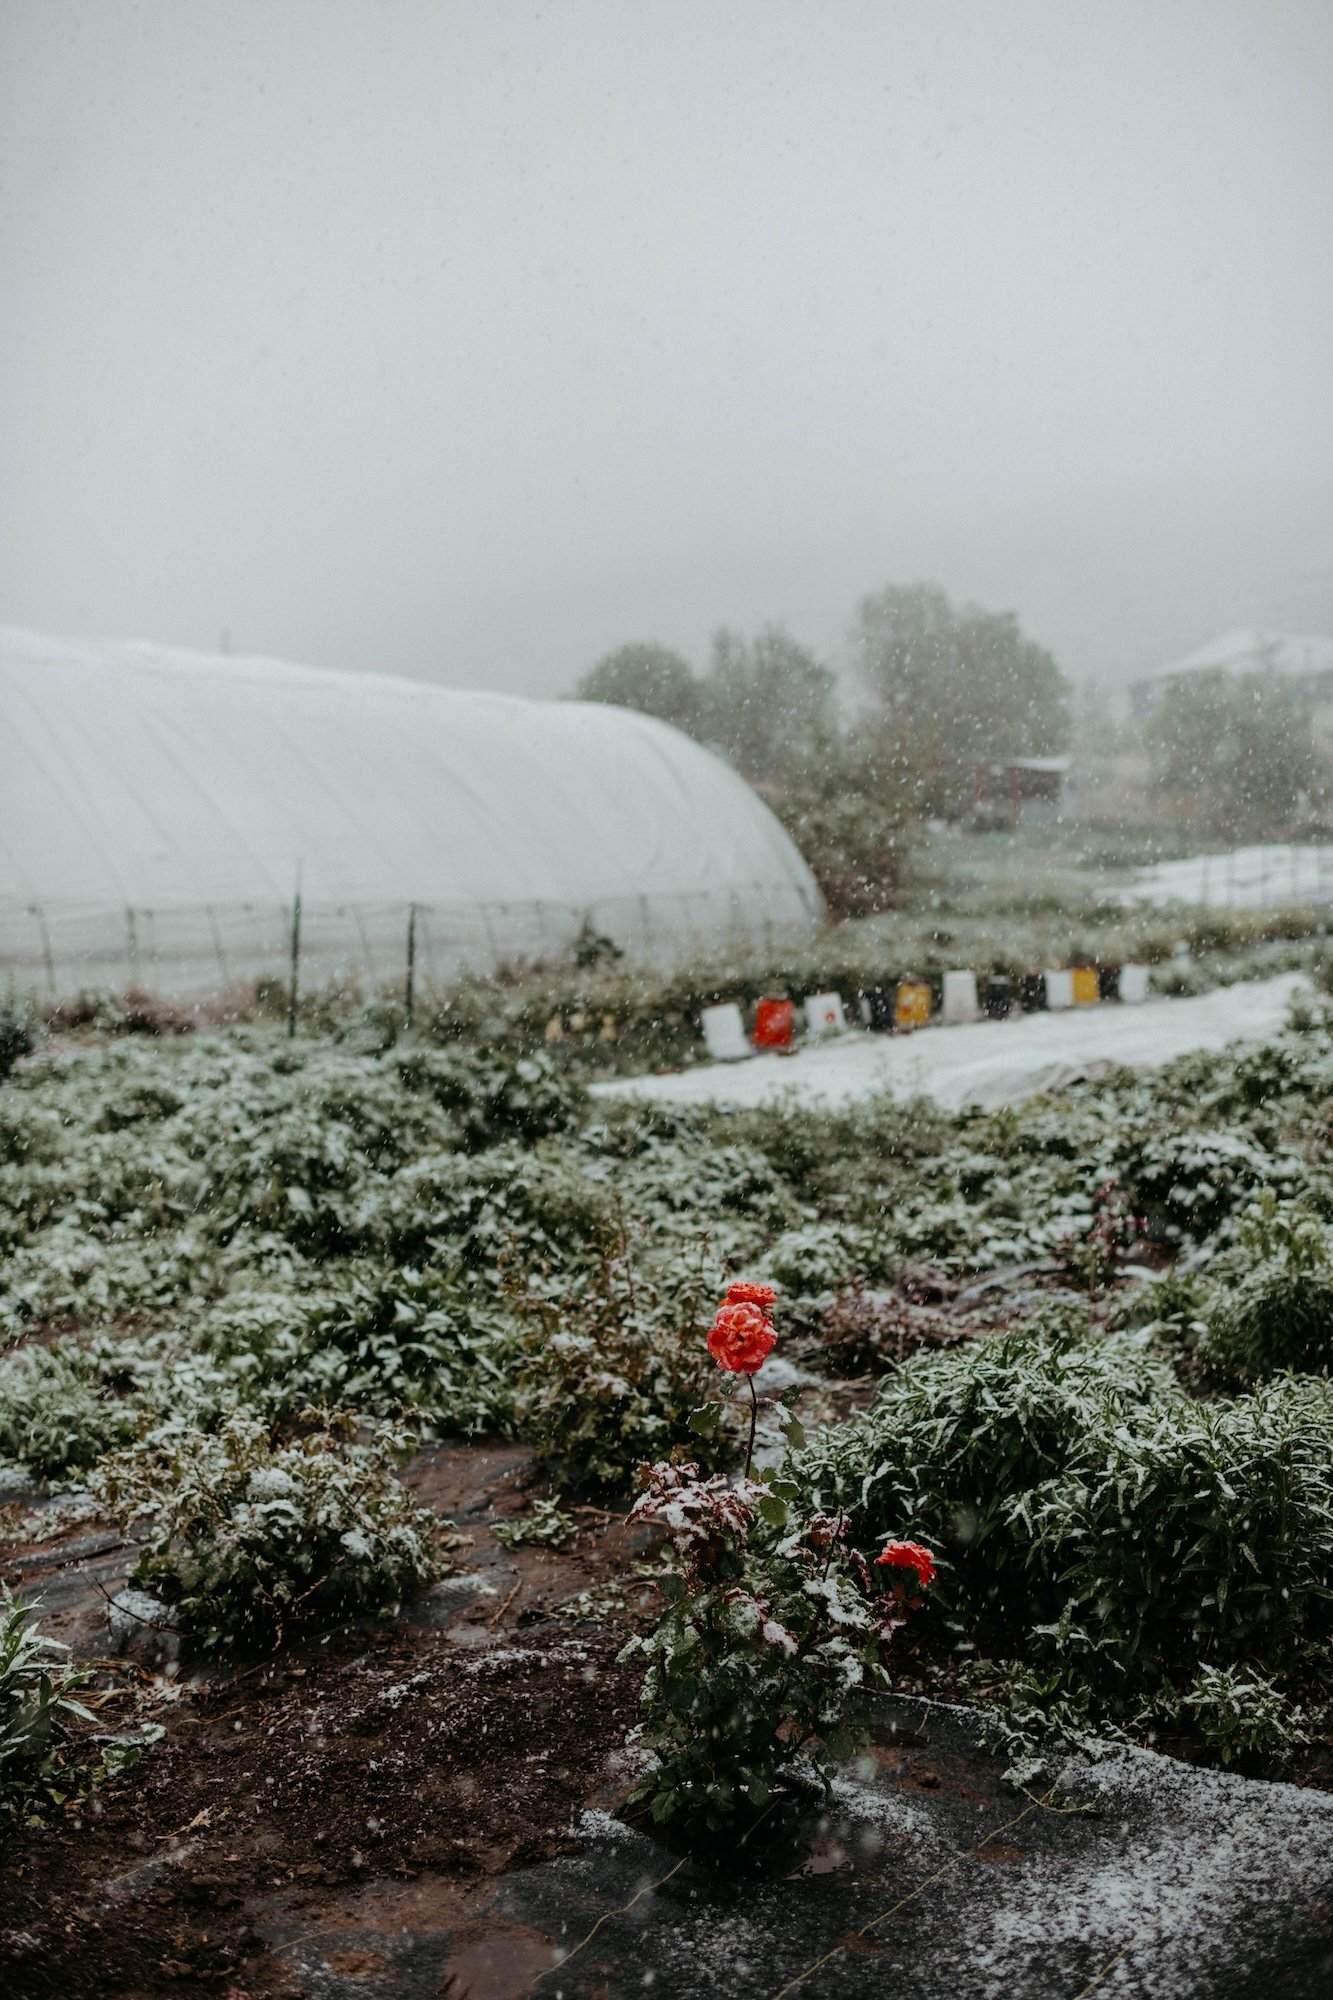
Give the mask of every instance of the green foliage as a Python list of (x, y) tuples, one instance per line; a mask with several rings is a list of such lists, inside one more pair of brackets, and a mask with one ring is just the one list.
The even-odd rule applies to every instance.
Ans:
[(63, 1665), (58, 1657), (66, 1648), (44, 1636), (35, 1622), (36, 1607), (17, 1602), (6, 1588), (0, 1587), (0, 1824), (29, 1814), (45, 1800), (61, 1801), (73, 1787), (73, 1779), (64, 1775), (70, 1740), (65, 1718), (93, 1721), (87, 1709), (75, 1698), (75, 1690), (87, 1683), (89, 1674)]
[(1147, 1131), (1141, 1140), (1127, 1149), (1126, 1174), (1135, 1211), (1144, 1216), (1149, 1233), (1160, 1238), (1182, 1237), (1199, 1242), (1215, 1233), (1264, 1188), (1290, 1193), (1298, 1189), (1303, 1177), (1300, 1161), (1293, 1155), (1277, 1156), (1257, 1140), (1236, 1130)]
[(536, 1051), (518, 1060), (484, 1047), (453, 1052), (421, 1047), (399, 1057), (398, 1076), (412, 1089), (424, 1091), (455, 1120), (463, 1147), (475, 1152), (505, 1139), (532, 1140), (570, 1130), (582, 1120), (585, 1094), (574, 1080), (558, 1071), (546, 1053)]
[(1264, 840), (1284, 833), (1327, 789), (1329, 774), (1326, 757), (1317, 744), (1308, 705), (1276, 677), (1261, 674), (1234, 676), (1221, 670), (1184, 676), (1168, 684), (1153, 715), (1148, 738), (1152, 786), (1161, 800), (1206, 835), (1231, 842)]
[(902, 1608), (901, 1593), (873, 1591), (869, 1569), (847, 1549), (844, 1520), (797, 1511), (795, 1486), (699, 1477), (696, 1465), (657, 1465), (645, 1471), (645, 1491), (633, 1514), (665, 1526), (675, 1566), (659, 1583), (666, 1607), (653, 1635), (632, 1640), (620, 1657), (647, 1660), (639, 1736), (657, 1760), (633, 1796), (649, 1803), (654, 1819), (677, 1821), (690, 1831), (728, 1831), (761, 1814), (794, 1764), (803, 1763), (824, 1774), (867, 1740), (855, 1699), (860, 1688), (886, 1685), (883, 1655)]
[(940, 1597), (962, 1650), (1022, 1658), (1027, 1678), (1012, 1683), (997, 1724), (1017, 1770), (1028, 1768), (1043, 1730), (1163, 1726), (1182, 1713), (1204, 1728), (1204, 1707), (1180, 1710), (1175, 1692), (1203, 1667), (1259, 1673), (1295, 1672), (1308, 1647), (1328, 1637), (1333, 1599), (1333, 1386), (1293, 1377), (1232, 1401), (1198, 1403), (1171, 1389), (1161, 1365), (1126, 1337), (1078, 1336), (1071, 1329), (983, 1338), (945, 1354), (919, 1355), (887, 1380), (872, 1411), (819, 1436), (786, 1467), (805, 1502), (847, 1506), (863, 1549), (896, 1523), (942, 1548)]
[(21, 1058), (31, 1053), (35, 1043), (35, 1027), (32, 1010), (29, 1005), (18, 1000), (12, 994), (0, 1000), (0, 1082), (7, 1077)]
[(1006, 1759), (1005, 1778), (1015, 1787), (1028, 1787), (1051, 1778), (1051, 1750), (1057, 1750), (1062, 1763), (1072, 1747), (1093, 1760), (1103, 1752), (1101, 1738), (1118, 1733), (1102, 1714), (1094, 1722), (1092, 1690), (1085, 1684), (1069, 1686), (1059, 1667), (1039, 1671), (1020, 1660), (972, 1660), (961, 1675), (963, 1688), (983, 1703), (985, 1746)]
[(393, 1470), (393, 1456), (407, 1447), (406, 1438), (386, 1426), (364, 1443), (353, 1442), (354, 1422), (324, 1417), (295, 1438), (281, 1439), (251, 1411), (234, 1409), (209, 1433), (185, 1420), (163, 1426), (133, 1447), (102, 1460), (92, 1488), (118, 1522), (146, 1528), (147, 1540), (133, 1572), (136, 1581), (165, 1595), (201, 1648), (277, 1645), (294, 1626), (382, 1609), (424, 1588), (439, 1575), (430, 1516), (413, 1505)]
[(1265, 1764), (1285, 1760), (1312, 1739), (1307, 1717), (1299, 1705), (1292, 1703), (1269, 1677), (1253, 1669), (1205, 1665), (1177, 1705), (1177, 1712), (1191, 1721), (1209, 1747), (1225, 1765), (1236, 1761)]
[(627, 644), (603, 659), (577, 684), (577, 697), (631, 708), (666, 720), (717, 750), (753, 783), (777, 780), (789, 763), (832, 729), (833, 674), (778, 626), (769, 625), (753, 641), (723, 629), (715, 635), (709, 672), (698, 677), (681, 656), (654, 644)]
[(68, 1342), (53, 1347), (29, 1345), (0, 1358), (0, 1456), (43, 1476), (61, 1476), (92, 1467), (106, 1452), (129, 1442), (138, 1426), (140, 1416), (134, 1404), (115, 1393), (124, 1380), (124, 1361), (104, 1344), (85, 1349)]
[(1129, 1340), (1089, 1337), (1074, 1313), (1045, 1326), (975, 1340), (943, 1353), (918, 1353), (885, 1379), (872, 1410), (818, 1435), (789, 1465), (790, 1476), (819, 1506), (849, 1510), (858, 1544), (867, 1549), (891, 1531), (917, 1536), (941, 1553), (940, 1599), (972, 1626), (1022, 1627), (1029, 1615), (1026, 1580), (1033, 1532), (1014, 1508), (1082, 1450), (1090, 1438), (1109, 1435), (1168, 1385), (1166, 1371)]
[(194, 1351), (218, 1364), (210, 1376), (183, 1358), (173, 1370), (174, 1393), (197, 1396), (207, 1406), (223, 1406), (238, 1394), (257, 1403), (271, 1418), (291, 1417), (307, 1404), (352, 1407), (376, 1416), (408, 1415), (446, 1436), (507, 1429), (513, 1420), (510, 1368), (518, 1346), (517, 1329), (504, 1311), (463, 1295), (442, 1273), (365, 1260), (331, 1273), (325, 1284), (306, 1294), (283, 1288), (235, 1292), (204, 1314), (194, 1334)]
[(562, 1510), (554, 1500), (537, 1499), (527, 1514), (510, 1520), (494, 1522), (492, 1533), (501, 1545), (510, 1549), (527, 1544), (561, 1549), (574, 1540), (578, 1532), (578, 1524), (572, 1515)]
[(792, 753), (767, 794), (768, 801), (791, 834), (818, 880), (831, 916), (862, 917), (890, 910), (900, 901), (908, 867), (909, 824), (915, 799), (912, 781), (902, 769), (896, 746), (884, 730), (862, 723), (850, 732), (825, 731)]
[(710, 672), (704, 682), (700, 734), (753, 783), (780, 783), (791, 766), (834, 735), (832, 673), (779, 626), (768, 625), (752, 641), (724, 629), (714, 636)]
[(1333, 1369), (1333, 1255), (1327, 1226), (1299, 1204), (1279, 1204), (1268, 1188), (1257, 1205), (1246, 1211), (1240, 1226), (1240, 1244), (1234, 1256), (1219, 1261), (1207, 1299), (1199, 1306), (1205, 1325), (1196, 1343), (1199, 1360), (1211, 1377), (1229, 1384), (1256, 1382), (1283, 1370), (1326, 1375)]
[(826, 1294), (844, 1289), (858, 1273), (874, 1268), (876, 1261), (870, 1242), (853, 1224), (810, 1224), (783, 1233), (769, 1252), (764, 1265), (781, 1288), (796, 1294)]
[(685, 1444), (715, 1464), (735, 1449), (713, 1407), (718, 1373), (704, 1346), (716, 1293), (710, 1274), (699, 1268), (670, 1293), (664, 1293), (635, 1271), (625, 1252), (608, 1256), (576, 1286), (546, 1286), (519, 1293), (515, 1302), (528, 1327), (517, 1380), (518, 1424), (543, 1461), (565, 1486), (626, 1488), (640, 1465)]
[(1045, 1638), (1070, 1665), (1117, 1703), (1201, 1661), (1224, 1664), (1247, 1658), (1279, 1668), (1290, 1664), (1300, 1644), (1326, 1628), (1333, 1595), (1333, 1392), (1327, 1384), (1289, 1381), (1232, 1402), (1197, 1404), (1183, 1398), (1131, 1412), (1123, 1421), (1085, 1439), (1062, 1475), (1014, 1501), (1012, 1529), (1031, 1536), (1033, 1572), (1047, 1583), (1059, 1617)]
[(702, 690), (687, 660), (670, 649), (653, 643), (638, 642), (624, 645), (602, 658), (576, 685), (577, 699), (631, 708), (665, 721), (692, 734), (699, 730), (704, 702)]

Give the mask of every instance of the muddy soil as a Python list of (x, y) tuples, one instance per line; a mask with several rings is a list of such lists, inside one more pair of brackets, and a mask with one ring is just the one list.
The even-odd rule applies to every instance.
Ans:
[[(151, 1632), (133, 1647), (139, 1658), (107, 1659), (106, 1598), (122, 1585), (135, 1552), (85, 1499), (16, 1503), (3, 1510), (11, 1538), (0, 1550), (0, 1576), (44, 1604), (43, 1625), (96, 1668), (92, 1701), (104, 1730), (138, 1719), (163, 1723), (167, 1734), (128, 1777), (12, 1836), (0, 1850), (0, 1987), (11, 2000), (130, 1999), (195, 1990), (252, 1999), (301, 1991), (273, 1938), (375, 1920), (366, 1906), (382, 1884), (455, 1909), (461, 1923), (489, 1879), (565, 1852), (579, 1811), (602, 1798), (637, 1700), (637, 1681), (614, 1664), (624, 1634), (567, 1614), (585, 1609), (581, 1593), (599, 1590), (620, 1625), (650, 1611), (655, 1593), (633, 1572), (652, 1558), (652, 1536), (595, 1507), (578, 1513), (579, 1535), (569, 1548), (504, 1547), (491, 1532), (496, 1520), (525, 1513), (540, 1493), (523, 1452), (460, 1445), (426, 1452), (405, 1474), (419, 1500), (437, 1514), (452, 1573), (393, 1621), (309, 1637), (277, 1658), (216, 1670), (162, 1660)], [(616, 1805), (629, 1786), (622, 1776), (605, 1801)]]

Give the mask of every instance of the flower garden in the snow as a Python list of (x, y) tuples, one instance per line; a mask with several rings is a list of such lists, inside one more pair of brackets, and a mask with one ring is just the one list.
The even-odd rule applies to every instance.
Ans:
[[(191, 1979), (218, 1993), (282, 1993), (279, 1910), (329, 1929), (340, 1900), (427, 1882), (449, 1905), (457, 1967), (476, 1899), (564, 1856), (590, 1811), (704, 1866), (788, 1867), (793, 1839), (882, 1744), (886, 1699), (979, 1710), (995, 1782), (1019, 1814), (1096, 1812), (1096, 1759), (1142, 1749), (1260, 1782), (1328, 1789), (1333, 1561), (1333, 1057), (1320, 1001), (1274, 1039), (1097, 1079), (986, 1114), (876, 1097), (833, 1110), (778, 1104), (743, 1110), (589, 1096), (562, 1049), (497, 1050), (353, 1017), (287, 1033), (260, 1019), (168, 1037), (70, 1028), (43, 1036), (0, 1085), (1, 1554), (7, 1586), (0, 1643), (1, 1866), (16, 1993), (96, 1992), (90, 1936), (151, 1993)], [(543, 1990), (578, 1938), (518, 1945), (511, 1991)], [(1064, 1776), (1074, 1753), (1093, 1776), (1077, 1797)]]

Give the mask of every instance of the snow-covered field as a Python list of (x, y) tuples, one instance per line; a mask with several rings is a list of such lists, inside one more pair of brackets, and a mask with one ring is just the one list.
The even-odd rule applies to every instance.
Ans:
[(1113, 1004), (1066, 1012), (1017, 1015), (1006, 1021), (933, 1028), (900, 1038), (855, 1031), (789, 1056), (762, 1054), (741, 1063), (710, 1065), (675, 1074), (595, 1084), (595, 1092), (674, 1102), (750, 1107), (785, 1096), (808, 1105), (837, 1106), (885, 1089), (900, 1098), (924, 1093), (949, 1110), (972, 1104), (992, 1107), (1070, 1082), (1095, 1068), (1119, 1064), (1149, 1068), (1195, 1050), (1219, 1050), (1237, 1039), (1264, 1039), (1284, 1026), (1294, 994), (1309, 984), (1301, 973), (1288, 973), (1263, 981), (1238, 983), (1195, 998), (1157, 998), (1134, 1008)]
[(1162, 862), (1137, 870), (1136, 884), (1125, 900), (1162, 907), (1175, 903), (1229, 909), (1260, 909), (1333, 903), (1333, 846), (1265, 844)]

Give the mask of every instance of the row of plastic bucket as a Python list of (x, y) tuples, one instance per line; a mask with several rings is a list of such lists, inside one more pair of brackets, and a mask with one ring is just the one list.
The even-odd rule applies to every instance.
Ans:
[[(1054, 968), (1026, 975), (1018, 981), (994, 975), (979, 989), (975, 973), (965, 970), (945, 972), (939, 1011), (931, 985), (911, 978), (865, 988), (858, 997), (860, 1024), (874, 1032), (908, 1033), (937, 1019), (945, 1024), (1007, 1018), (1013, 1012), (1057, 1011), (1114, 1001), (1138, 1005), (1149, 997), (1149, 971), (1146, 965), (1134, 964)], [(768, 996), (757, 1003), (753, 1038), (747, 1035), (739, 1004), (729, 1001), (703, 1009), (701, 1020), (706, 1044), (714, 1060), (736, 1060), (762, 1050), (780, 1051), (794, 1047), (798, 1007), (789, 997)], [(802, 1004), (806, 1036), (817, 1039), (844, 1032), (850, 1026), (841, 994), (828, 991), (806, 998)]]

